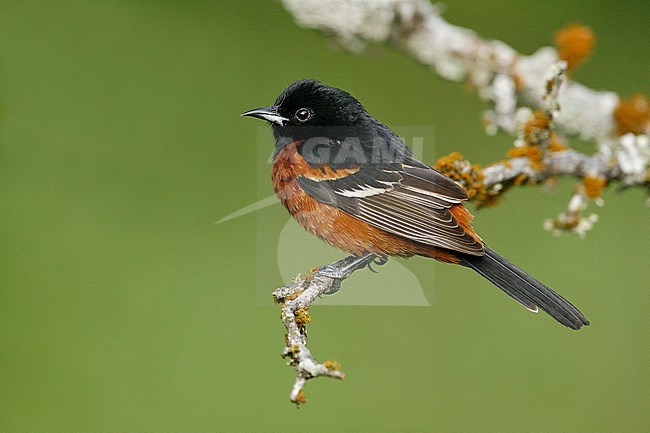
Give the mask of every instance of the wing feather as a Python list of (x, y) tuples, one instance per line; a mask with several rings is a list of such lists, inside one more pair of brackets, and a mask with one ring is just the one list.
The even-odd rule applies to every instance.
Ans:
[(299, 185), (316, 200), (335, 207), (369, 224), (393, 234), (424, 244), (448, 249), (474, 255), (483, 255), (483, 244), (477, 240), (461, 226), (450, 210), (451, 206), (460, 203), (468, 198), (467, 193), (455, 182), (433, 169), (415, 160), (419, 165), (390, 163), (380, 166), (370, 166), (362, 167), (356, 172), (340, 178), (329, 180), (316, 180), (302, 176), (297, 178)]

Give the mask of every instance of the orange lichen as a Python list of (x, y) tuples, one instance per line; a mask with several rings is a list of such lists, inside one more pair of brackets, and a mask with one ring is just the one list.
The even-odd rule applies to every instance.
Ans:
[(517, 69), (518, 64), (520, 60), (521, 56), (516, 55), (511, 62), (509, 66), (509, 74), (512, 79), (515, 89), (515, 91), (519, 92), (524, 88), (526, 83), (524, 79), (520, 74)]
[(456, 169), (456, 164), (460, 161), (464, 160), (463, 155), (459, 152), (456, 151), (449, 154), (438, 159), (438, 160), (434, 166), (434, 168), (444, 173), (445, 173), (445, 170)]
[(314, 278), (312, 277), (318, 272), (320, 268), (318, 267), (311, 267), (308, 271), (307, 276), (306, 274), (305, 279), (308, 283), (309, 282)]
[(295, 314), (295, 320), (296, 324), (300, 327), (303, 327), (307, 325), (307, 324), (311, 322), (311, 318), (308, 311), (306, 307), (304, 307), (295, 311), (294, 316)]
[(324, 362), (324, 366), (326, 367), (328, 371), (335, 371), (340, 370), (341, 366), (340, 362), (337, 360), (328, 360)]
[(483, 115), (481, 119), (481, 121), (482, 125), (486, 128), (490, 127), (493, 123), (492, 119), (489, 117), (491, 116)]
[(545, 93), (542, 97), (545, 101), (547, 97), (547, 96), (551, 94), (555, 85), (555, 81), (554, 79), (550, 79), (546, 81), (545, 86)]
[(280, 296), (276, 297), (275, 295), (273, 298), (275, 303), (278, 304), (283, 304), (288, 301), (294, 300), (295, 299), (303, 293), (303, 290), (298, 290), (292, 293), (291, 293), (284, 297)]
[(550, 125), (550, 120), (546, 113), (540, 110), (538, 110), (533, 114), (533, 118), (526, 124), (530, 128), (548, 129)]
[(529, 145), (536, 145), (545, 144), (547, 141), (550, 133), (549, 129), (551, 124), (551, 120), (545, 112), (538, 110), (533, 115), (530, 120), (527, 121), (524, 126), (524, 140)]
[(595, 42), (595, 37), (593, 31), (587, 26), (580, 24), (571, 24), (555, 32), (555, 43), (560, 59), (565, 60), (568, 65), (568, 71), (572, 71), (585, 61), (589, 56), (593, 49)]
[(562, 219), (556, 218), (551, 221), (551, 230), (570, 230), (575, 228), (581, 223), (581, 218), (579, 214), (573, 215), (567, 215)]
[(594, 177), (588, 176), (583, 178), (583, 184), (585, 188), (585, 192), (588, 197), (592, 199), (595, 199), (600, 197), (602, 189), (606, 186), (606, 179), (600, 176)]
[(544, 168), (543, 159), (543, 152), (541, 148), (536, 146), (526, 145), (527, 146), (515, 147), (511, 148), (506, 154), (509, 158), (523, 157), (527, 157), (530, 161), (532, 168), (538, 171), (542, 170)]
[(614, 118), (616, 125), (616, 130), (618, 135), (623, 135), (627, 133), (641, 134), (646, 131), (650, 122), (650, 105), (647, 98), (641, 94), (636, 94), (626, 100), (620, 100), (618, 105), (614, 112)]
[(299, 344), (294, 344), (290, 347), (287, 343), (288, 337), (289, 336), (285, 335), (285, 345), (287, 345), (288, 353), (282, 354), (283, 358), (289, 358), (288, 364), (292, 366), (297, 366), (299, 362), (300, 348)]
[(476, 164), (472, 164), (467, 160), (458, 152), (452, 152), (452, 153), (439, 159), (434, 166), (434, 168), (462, 185), (471, 199), (485, 192), (484, 179), (481, 167)]
[(303, 290), (299, 290), (289, 295), (284, 298), (284, 301), (290, 301), (295, 299), (303, 293)]
[(515, 88), (516, 91), (520, 91), (524, 87), (524, 83), (523, 79), (518, 73), (514, 72), (512, 75), (512, 77)]
[(300, 390), (294, 401), (297, 405), (303, 404), (307, 403), (307, 399), (303, 391), (304, 390)]
[(525, 145), (511, 148), (505, 155), (510, 158), (527, 157), (530, 161), (532, 167), (536, 170), (542, 170), (544, 167), (543, 160), (544, 146), (549, 146), (553, 144), (553, 134), (550, 130), (551, 122), (551, 118), (544, 112), (538, 109), (525, 124), (523, 130), (523, 136)]
[(514, 184), (519, 186), (525, 184), (529, 177), (524, 174), (520, 174), (514, 178), (513, 181)]
[(550, 143), (548, 147), (548, 150), (552, 152), (558, 152), (563, 151), (568, 149), (568, 146), (561, 142), (560, 142), (555, 133), (551, 132)]

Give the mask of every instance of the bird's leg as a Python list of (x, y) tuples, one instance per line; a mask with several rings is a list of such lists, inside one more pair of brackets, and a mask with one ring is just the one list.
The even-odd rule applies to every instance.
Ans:
[(335, 293), (339, 290), (341, 281), (349, 277), (354, 272), (367, 266), (374, 262), (375, 263), (381, 265), (387, 262), (387, 256), (378, 256), (371, 253), (367, 253), (361, 256), (351, 255), (334, 263), (323, 266), (319, 268), (317, 274), (323, 276), (331, 278), (335, 280), (331, 288), (324, 292), (324, 294), (331, 294)]
[(374, 261), (376, 257), (373, 253), (367, 253), (361, 256), (351, 255), (331, 264), (321, 266), (318, 270), (318, 274), (335, 279), (344, 279), (350, 276), (355, 271), (363, 268)]

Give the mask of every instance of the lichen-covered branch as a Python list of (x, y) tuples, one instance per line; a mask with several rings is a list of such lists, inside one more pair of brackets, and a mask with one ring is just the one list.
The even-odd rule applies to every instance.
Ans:
[[(283, 357), (288, 358), (288, 364), (294, 367), (296, 371), (296, 379), (290, 395), (290, 401), (297, 404), (305, 403), (306, 399), (303, 390), (306, 381), (321, 376), (343, 379), (344, 376), (337, 361), (330, 360), (320, 363), (312, 355), (307, 346), (307, 337), (306, 326), (311, 320), (308, 310), (314, 301), (323, 294), (332, 294), (339, 290), (342, 281), (348, 278), (355, 271), (361, 269), (377, 259), (373, 255), (367, 255), (362, 257), (350, 256), (328, 265), (319, 268), (305, 278), (298, 275), (293, 282), (274, 291), (273, 295), (275, 302), (282, 305), (281, 317), (287, 332)], [(384, 264), (386, 259), (381, 259), (377, 264)]]
[[(510, 186), (536, 183), (558, 175), (572, 176), (580, 180), (566, 214), (561, 214), (550, 227), (554, 230), (567, 230), (582, 234), (590, 225), (581, 223), (577, 209), (584, 209), (589, 199), (600, 199), (600, 189), (617, 180), (624, 186), (640, 186), (648, 188), (650, 184), (650, 148), (648, 136), (650, 121), (650, 109), (647, 98), (638, 94), (625, 101), (613, 92), (592, 90), (565, 77), (588, 57), (594, 44), (594, 35), (588, 27), (577, 25), (567, 26), (555, 35), (556, 47), (543, 47), (530, 56), (522, 55), (503, 42), (484, 39), (471, 30), (450, 24), (443, 19), (440, 9), (428, 0), (283, 0), (284, 7), (292, 13), (299, 25), (320, 30), (351, 50), (360, 51), (367, 42), (394, 44), (447, 80), (470, 82), (481, 98), (490, 102), (492, 108), (482, 115), (489, 135), (502, 131), (517, 137), (513, 148), (507, 153), (507, 159), (480, 170), (469, 170), (459, 177), (470, 177), (474, 197), (482, 204), (489, 204)], [(581, 154), (569, 149), (566, 143), (571, 136), (594, 141), (596, 150), (593, 155)]]
[[(514, 132), (516, 111), (519, 99), (534, 107), (541, 107), (550, 65), (560, 60), (560, 53), (570, 60), (569, 67), (576, 67), (589, 51), (584, 52), (584, 36), (567, 33), (558, 39), (562, 50), (546, 47), (529, 56), (522, 55), (501, 41), (483, 39), (472, 30), (453, 25), (444, 20), (439, 9), (428, 0), (283, 0), (284, 7), (292, 13), (299, 25), (320, 30), (350, 49), (358, 51), (368, 42), (394, 44), (422, 63), (431, 67), (442, 77), (454, 81), (468, 81), (475, 86), (482, 98), (492, 101), (495, 108), (491, 113), (495, 125)], [(557, 120), (558, 126), (573, 134), (579, 134), (586, 139), (608, 136), (615, 129), (613, 113), (619, 102), (618, 96), (613, 92), (595, 91), (571, 81), (564, 90), (559, 102), (563, 107), (563, 113)]]
[(561, 142), (554, 130), (554, 123), (562, 111), (558, 100), (567, 68), (567, 62), (561, 61), (554, 64), (543, 95), (544, 109), (533, 112), (527, 110), (525, 120), (516, 128), (519, 132), (513, 148), (507, 152), (507, 159), (482, 168), (469, 162), (456, 152), (439, 160), (435, 167), (460, 183), (467, 189), (471, 198), (477, 201), (479, 206), (492, 205), (512, 185), (536, 184), (562, 176), (574, 176), (581, 180), (570, 200), (566, 211), (561, 213), (554, 219), (546, 220), (544, 226), (557, 235), (562, 231), (569, 231), (584, 236), (597, 220), (596, 214), (583, 216), (590, 199), (602, 206), (603, 201), (600, 195), (603, 188), (612, 181), (618, 181), (622, 186), (648, 185), (648, 160), (650, 156), (650, 148), (647, 135), (628, 133), (619, 138), (620, 144), (615, 155), (608, 147), (601, 147), (595, 154), (588, 155), (569, 148)]

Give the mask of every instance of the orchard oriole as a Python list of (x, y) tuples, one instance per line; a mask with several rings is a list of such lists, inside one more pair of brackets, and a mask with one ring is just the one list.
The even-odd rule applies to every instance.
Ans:
[(275, 192), (292, 217), (309, 232), (331, 245), (360, 258), (351, 265), (366, 264), (375, 257), (419, 255), (472, 268), (528, 309), (536, 312), (538, 307), (566, 326), (576, 330), (589, 323), (580, 311), (564, 298), (511, 263), (486, 245), (471, 227), (472, 215), (461, 203), (469, 198), (465, 190), (457, 183), (414, 157), (411, 151), (392, 130), (369, 114), (358, 100), (345, 91), (308, 79), (294, 82), (279, 96), (274, 105), (247, 111), (241, 116), (251, 116), (268, 121), (272, 127), (275, 140), (272, 175)]

